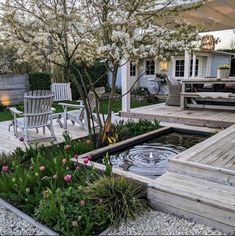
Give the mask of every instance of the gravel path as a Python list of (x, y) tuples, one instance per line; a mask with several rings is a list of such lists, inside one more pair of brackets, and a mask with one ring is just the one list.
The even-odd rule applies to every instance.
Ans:
[(221, 232), (215, 230), (209, 227), (177, 217), (173, 215), (168, 214), (152, 210), (143, 215), (139, 217), (134, 221), (130, 221), (127, 223), (127, 227), (123, 224), (116, 230), (112, 230), (108, 235), (226, 235)]
[(22, 219), (14, 213), (8, 210), (0, 205), (0, 235), (44, 235), (46, 234), (42, 231), (33, 226), (24, 220)]

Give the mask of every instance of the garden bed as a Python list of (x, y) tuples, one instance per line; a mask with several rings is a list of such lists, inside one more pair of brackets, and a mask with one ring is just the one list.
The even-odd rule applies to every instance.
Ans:
[[(0, 196), (11, 204), (20, 209), (51, 229), (63, 235), (78, 235), (97, 234), (101, 232), (110, 225), (117, 225), (122, 219), (131, 218), (143, 212), (146, 205), (146, 193), (143, 187), (134, 181), (130, 181), (123, 177), (112, 176), (112, 171), (107, 164), (103, 173), (90, 164), (90, 157), (88, 156), (84, 159), (82, 164), (71, 162), (72, 157), (78, 159), (78, 154), (89, 153), (94, 149), (91, 141), (87, 139), (76, 141), (71, 141), (68, 135), (65, 133), (65, 145), (59, 144), (48, 147), (26, 147), (25, 151), (19, 148), (10, 156), (2, 156), (0, 159), (0, 165), (1, 169), (0, 176)], [(130, 121), (126, 124), (121, 123), (117, 124), (119, 132), (123, 126), (127, 136), (140, 134), (159, 128), (159, 123), (155, 122), (141, 121), (136, 123)], [(117, 206), (112, 212), (114, 202), (116, 202)], [(124, 202), (117, 200), (122, 198)], [(120, 140), (126, 137), (119, 137)]]

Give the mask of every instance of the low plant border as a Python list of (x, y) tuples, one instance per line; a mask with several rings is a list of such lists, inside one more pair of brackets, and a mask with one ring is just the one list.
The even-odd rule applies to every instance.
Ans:
[(1, 205), (8, 210), (16, 214), (16, 215), (24, 220), (35, 227), (42, 231), (47, 235), (58, 236), (59, 234), (50, 229), (44, 225), (37, 221), (33, 218), (23, 212), (17, 208), (13, 206), (1, 198), (0, 199), (0, 205)]

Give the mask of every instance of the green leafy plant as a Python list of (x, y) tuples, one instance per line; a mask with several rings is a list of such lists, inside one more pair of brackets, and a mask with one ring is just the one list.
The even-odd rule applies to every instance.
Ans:
[(112, 135), (108, 136), (107, 137), (109, 145), (110, 144), (114, 144), (118, 142), (119, 140), (118, 134), (116, 133), (112, 133)]
[(90, 199), (89, 200), (89, 196), (85, 195), (83, 191), (83, 186), (78, 186), (80, 187), (69, 188), (64, 191), (58, 189), (54, 192), (48, 189), (44, 198), (42, 198), (37, 209), (35, 210), (35, 214), (36, 218), (43, 222), (52, 226), (54, 230), (63, 234), (64, 235), (88, 235), (92, 234), (94, 229), (103, 229), (107, 223), (107, 218), (103, 208), (96, 207), (96, 202)]
[(102, 160), (102, 161), (105, 166), (105, 170), (104, 174), (109, 177), (113, 176), (112, 175), (112, 165), (110, 161), (110, 157), (108, 153), (106, 153), (106, 154)]
[(94, 200), (98, 201), (97, 207), (100, 207), (104, 209), (112, 224), (115, 227), (119, 225), (121, 221), (125, 221), (125, 222), (129, 219), (134, 219), (145, 211), (146, 208), (145, 191), (141, 185), (131, 180), (128, 180), (124, 177), (103, 177), (93, 183), (89, 184), (86, 190), (87, 194)]
[(157, 129), (160, 128), (160, 124), (159, 121), (155, 120), (154, 121), (144, 120), (135, 121), (131, 120), (127, 120), (127, 121), (122, 120), (118, 122), (117, 122), (112, 125), (109, 137), (112, 137), (114, 133), (115, 134), (116, 134), (119, 139), (119, 141), (125, 140), (129, 138), (149, 132)]
[(222, 64), (224, 65), (219, 65), (218, 69), (222, 70), (226, 70), (230, 69), (230, 66), (227, 64)]

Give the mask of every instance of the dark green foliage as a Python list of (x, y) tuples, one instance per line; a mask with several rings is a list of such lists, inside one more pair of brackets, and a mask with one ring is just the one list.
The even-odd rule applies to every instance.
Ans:
[(0, 112), (2, 112), (6, 111), (6, 106), (4, 106), (1, 102), (0, 105)]
[(149, 97), (150, 96), (150, 92), (149, 92), (148, 88), (143, 87), (139, 87), (139, 88), (133, 91), (132, 94), (136, 96), (138, 95), (139, 96)]
[[(93, 65), (87, 68), (88, 73), (90, 76), (93, 83), (96, 82), (94, 85), (96, 87), (103, 87), (108, 88), (108, 80), (107, 69), (104, 63), (100, 62), (101, 61), (96, 61)], [(84, 67), (85, 66), (76, 64), (74, 65), (73, 66), (73, 73), (76, 77), (79, 82), (80, 82), (79, 75), (77, 71), (78, 69), (81, 74), (86, 85), (89, 85), (89, 82), (87, 77), (85, 73)], [(77, 90), (75, 86), (73, 84), (71, 85), (72, 89), (73, 98), (74, 100), (79, 99), (79, 95)], [(90, 89), (90, 87), (88, 86), (86, 88), (88, 92)], [(100, 78), (98, 81), (96, 80), (99, 78)]]
[(57, 189), (56, 192), (48, 191), (48, 197), (41, 199), (39, 206), (35, 212), (35, 216), (41, 221), (45, 223), (50, 225), (54, 225), (53, 229), (60, 233), (63, 235), (89, 235), (92, 233), (94, 234), (93, 230), (100, 231), (107, 223), (107, 217), (106, 213), (103, 209), (96, 206), (97, 202), (89, 198), (89, 196), (85, 194), (83, 190), (83, 186), (78, 186), (80, 187), (68, 188), (63, 191), (61, 189)]
[(50, 90), (51, 82), (51, 77), (49, 73), (39, 72), (31, 72), (33, 73), (29, 73), (29, 83), (30, 89), (31, 91), (36, 90)]
[(122, 177), (102, 177), (97, 181), (87, 186), (87, 194), (92, 198), (97, 201), (99, 206), (105, 210), (113, 226), (118, 226), (123, 219), (125, 222), (129, 219), (135, 219), (135, 217), (141, 214), (145, 211), (146, 207), (146, 202), (145, 198), (146, 193), (143, 187), (135, 182), (131, 180), (127, 180), (125, 177), (121, 176)]
[(131, 120), (127, 120), (127, 121), (122, 120), (113, 124), (112, 125), (111, 130), (109, 136), (110, 137), (114, 136), (114, 134), (117, 134), (118, 138), (118, 141), (126, 140), (126, 139), (152, 131), (157, 129), (160, 128), (159, 121), (155, 120), (154, 121), (144, 120), (135, 121)]

